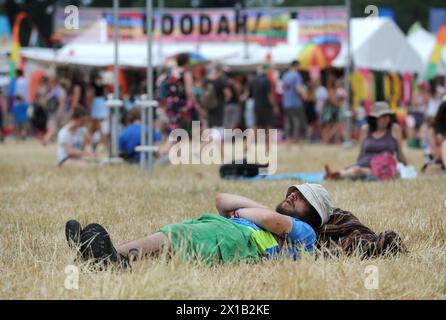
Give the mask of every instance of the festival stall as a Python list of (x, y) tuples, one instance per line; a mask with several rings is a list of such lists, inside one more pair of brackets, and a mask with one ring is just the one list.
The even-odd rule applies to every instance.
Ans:
[[(352, 102), (353, 110), (357, 111), (359, 106), (364, 107), (365, 114), (369, 114), (373, 101), (384, 100), (388, 101), (392, 109), (397, 112), (397, 116), (402, 122), (407, 112), (407, 108), (411, 106), (412, 97), (417, 88), (417, 84), (420, 79), (419, 74), (423, 74), (426, 66), (417, 50), (409, 43), (403, 33), (391, 19), (383, 17), (357, 18), (351, 19), (351, 57), (354, 70), (350, 77), (352, 92)], [(344, 43), (340, 53), (332, 65), (336, 67), (345, 67), (347, 60), (347, 51)], [(416, 46), (424, 46), (421, 42)]]

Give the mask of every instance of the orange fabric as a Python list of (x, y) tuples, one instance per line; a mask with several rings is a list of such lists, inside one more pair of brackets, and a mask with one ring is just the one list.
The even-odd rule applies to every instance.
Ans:
[(36, 93), (40, 83), (41, 79), (44, 75), (46, 75), (45, 71), (42, 69), (38, 69), (31, 74), (31, 77), (28, 90), (29, 90), (29, 99), (32, 104), (35, 100)]

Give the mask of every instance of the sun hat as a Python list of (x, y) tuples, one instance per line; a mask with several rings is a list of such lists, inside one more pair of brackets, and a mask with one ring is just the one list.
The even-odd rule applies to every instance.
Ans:
[(329, 219), (333, 212), (334, 207), (331, 200), (330, 196), (328, 192), (322, 185), (318, 184), (312, 184), (307, 183), (299, 185), (294, 185), (289, 188), (287, 194), (288, 195), (292, 192), (294, 188), (300, 191), (305, 198), (318, 213), (321, 219), (321, 226), (327, 223)]
[(377, 102), (376, 102), (372, 105), (372, 109), (370, 115), (371, 116), (377, 118), (378, 118), (384, 115), (391, 115), (395, 113), (390, 109), (390, 108), (387, 102), (381, 101)]

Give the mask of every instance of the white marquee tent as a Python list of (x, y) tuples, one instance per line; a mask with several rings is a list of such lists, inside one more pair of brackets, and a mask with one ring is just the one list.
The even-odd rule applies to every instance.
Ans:
[[(353, 18), (350, 23), (351, 33), (351, 54), (353, 63), (355, 68), (365, 68), (377, 71), (414, 72), (420, 73), (424, 66), (421, 58), (417, 52), (408, 42), (404, 34), (394, 22), (390, 18), (382, 17), (372, 17), (370, 18)], [(344, 44), (340, 53), (333, 63), (334, 66), (339, 67), (345, 66), (347, 59), (347, 52), (346, 47)], [(418, 43), (418, 46), (423, 46), (423, 43)]]
[[(413, 48), (418, 53), (422, 60), (424, 69), (422, 73), (419, 73), (423, 76), (427, 70), (430, 59), (436, 42), (436, 37), (431, 33), (420, 26), (413, 31), (409, 33), (407, 37), (408, 41)], [(443, 54), (442, 59), (439, 64), (437, 70), (437, 74), (442, 75), (446, 75), (446, 50), (443, 50)]]

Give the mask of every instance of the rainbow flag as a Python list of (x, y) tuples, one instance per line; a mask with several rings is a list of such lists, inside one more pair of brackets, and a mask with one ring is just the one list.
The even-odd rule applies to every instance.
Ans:
[(437, 37), (436, 43), (431, 57), (425, 77), (425, 80), (429, 80), (435, 77), (437, 72), (437, 68), (440, 61), (441, 61), (443, 49), (446, 43), (446, 22), (444, 22), (444, 23), (438, 32)]
[(10, 70), (11, 74), (10, 72), (11, 77), (15, 77), (15, 73), (20, 54), (20, 27), (22, 22), (26, 17), (27, 19), (27, 14), (24, 12), (20, 12), (17, 16), (14, 23), (12, 37), (11, 59), (11, 64), (12, 68)]
[(20, 12), (17, 16), (14, 23), (12, 37), (12, 44), (10, 56), (10, 62), (9, 67), (10, 71), (9, 74), (10, 78), (9, 93), (9, 105), (11, 109), (12, 103), (14, 97), (17, 66), (19, 60), (20, 54), (20, 29), (21, 23), (27, 16), (25, 12)]

